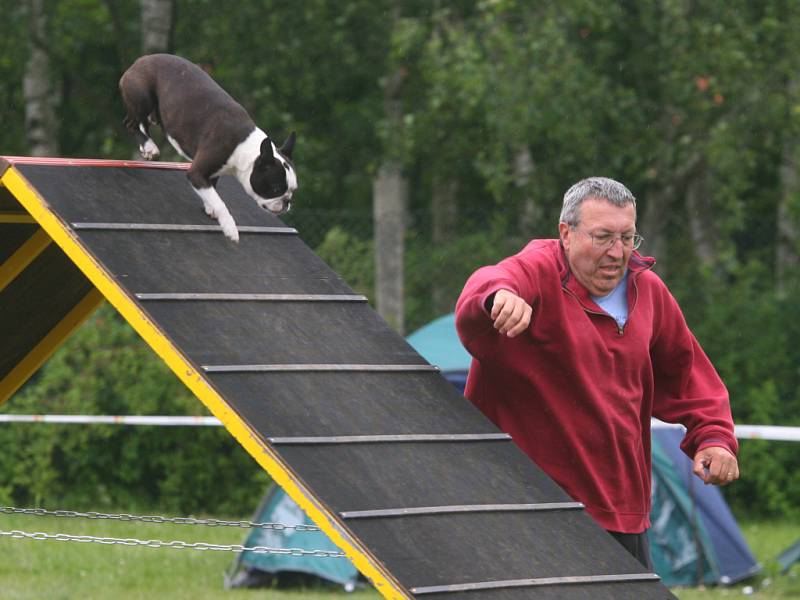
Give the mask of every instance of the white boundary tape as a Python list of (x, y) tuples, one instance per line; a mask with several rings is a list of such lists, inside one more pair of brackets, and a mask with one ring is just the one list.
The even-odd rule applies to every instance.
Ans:
[[(779, 441), (800, 441), (800, 427), (788, 426), (756, 425), (735, 425), (735, 434), (738, 439), (759, 439)], [(666, 423), (653, 418), (651, 422), (651, 427), (655, 429), (663, 429), (667, 428), (684, 429), (683, 425)]]
[(0, 414), (0, 423), (26, 422), (41, 423), (76, 424), (107, 424), (132, 425), (181, 426), (221, 426), (221, 422), (217, 418), (208, 416), (131, 416), (97, 415), (58, 415), (52, 414), (38, 415)]
[(735, 425), (735, 433), (738, 438), (747, 439), (760, 439), (789, 441), (800, 441), (800, 427), (790, 427), (755, 425)]
[[(52, 414), (38, 415), (0, 414), (0, 423), (30, 422), (35, 423), (68, 424), (106, 424), (129, 425), (172, 426), (221, 426), (221, 422), (217, 418), (209, 416), (131, 416), (109, 415), (58, 415)], [(781, 441), (800, 441), (800, 427), (761, 425), (735, 425), (735, 436), (741, 439), (759, 439)], [(683, 425), (666, 423), (653, 419), (652, 428), (670, 428), (683, 429)]]

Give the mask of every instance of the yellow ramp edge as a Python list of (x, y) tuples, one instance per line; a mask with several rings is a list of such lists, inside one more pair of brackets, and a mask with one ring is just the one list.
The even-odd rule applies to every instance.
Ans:
[(40, 228), (27, 240), (5, 261), (0, 266), (0, 292), (34, 261), (36, 257), (40, 255), (51, 242), (51, 238), (44, 230)]
[(12, 165), (2, 176), (0, 181), (52, 239), (156, 353), (260, 465), (308, 515), (333, 542), (342, 549), (355, 566), (385, 598), (392, 600), (413, 598), (383, 565), (361, 542), (348, 534), (331, 511), (327, 510), (310, 492), (302, 481), (239, 415), (235, 413), (211, 384), (122, 289), (100, 263), (81, 245), (73, 231), (52, 211), (46, 201)]
[(0, 224), (35, 224), (36, 222), (34, 218), (28, 214), (11, 212), (0, 212)]
[(104, 300), (103, 296), (94, 288), (23, 358), (0, 382), (0, 405), (5, 402), (38, 370), (55, 351), (94, 311)]

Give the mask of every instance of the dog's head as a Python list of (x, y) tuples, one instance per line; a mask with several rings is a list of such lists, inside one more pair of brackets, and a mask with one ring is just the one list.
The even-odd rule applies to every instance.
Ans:
[(265, 138), (261, 144), (259, 157), (256, 158), (250, 178), (250, 183), (254, 192), (259, 197), (257, 201), (261, 207), (275, 214), (284, 213), (290, 209), (292, 196), (297, 187), (297, 177), (291, 159), (296, 136), (293, 131), (281, 147), (276, 149), (269, 137)]

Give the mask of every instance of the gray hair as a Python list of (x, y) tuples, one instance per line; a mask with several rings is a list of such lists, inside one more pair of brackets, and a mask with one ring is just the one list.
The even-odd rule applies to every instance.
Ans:
[(591, 198), (603, 199), (618, 207), (624, 207), (631, 204), (636, 210), (636, 203), (635, 198), (628, 188), (621, 183), (609, 178), (599, 177), (590, 177), (577, 182), (565, 193), (560, 217), (560, 221), (573, 226), (578, 224), (580, 220), (580, 207), (584, 200)]

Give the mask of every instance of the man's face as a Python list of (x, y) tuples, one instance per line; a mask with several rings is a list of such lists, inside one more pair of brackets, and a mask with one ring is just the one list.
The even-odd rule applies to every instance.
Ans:
[[(593, 296), (604, 296), (609, 294), (624, 276), (632, 250), (624, 245), (620, 238), (622, 234), (633, 235), (635, 231), (635, 208), (632, 204), (624, 207), (618, 207), (603, 199), (590, 197), (584, 200), (580, 207), (580, 222), (573, 228), (563, 222), (559, 224), (560, 235), (571, 270), (576, 277)], [(597, 247), (600, 236), (614, 236), (612, 243), (606, 247)]]

